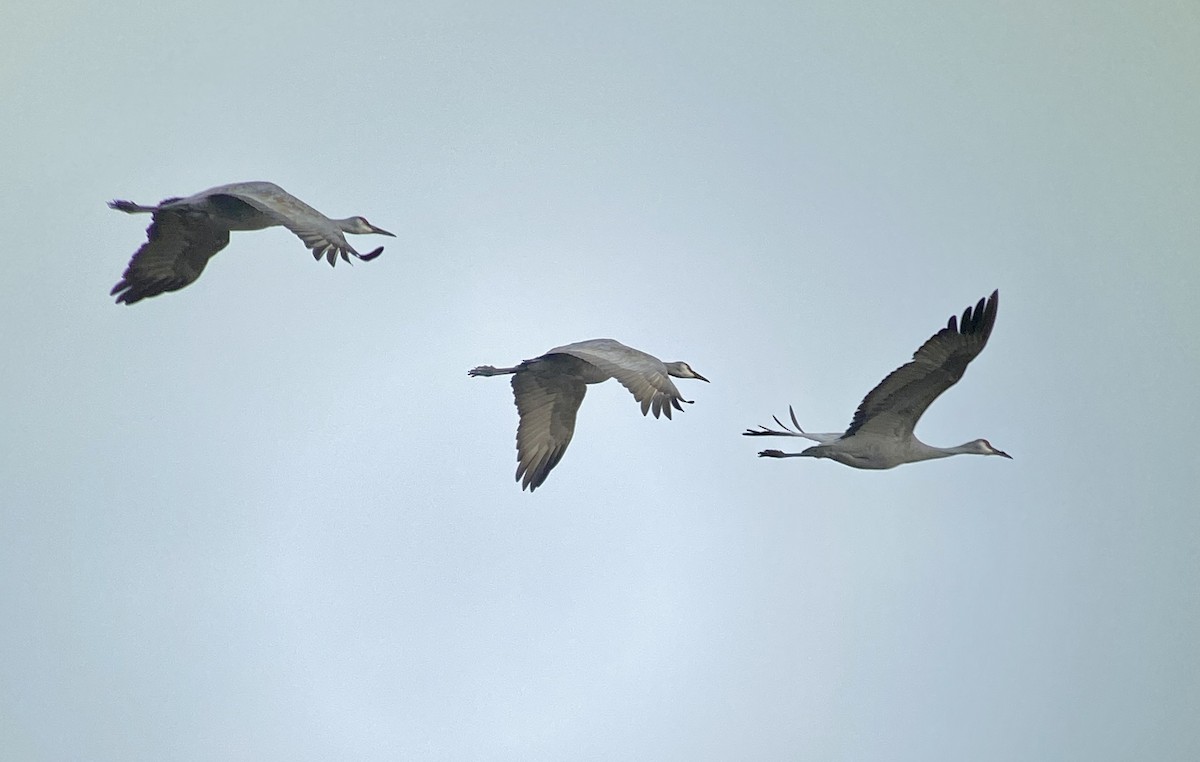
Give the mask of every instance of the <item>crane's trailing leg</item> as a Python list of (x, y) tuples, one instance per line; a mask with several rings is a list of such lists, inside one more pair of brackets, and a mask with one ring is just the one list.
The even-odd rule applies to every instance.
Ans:
[(125, 200), (113, 200), (108, 203), (110, 208), (131, 214), (142, 213), (153, 213), (157, 211), (157, 207), (150, 207), (139, 205), (133, 202)]
[(768, 449), (758, 453), (759, 457), (780, 458), (805, 457), (806, 453), (786, 453), (776, 449)]
[(504, 368), (498, 368), (488, 365), (478, 366), (468, 371), (468, 375), (472, 377), (484, 376), (486, 377), (509, 374), (515, 374), (519, 369), (518, 367)]

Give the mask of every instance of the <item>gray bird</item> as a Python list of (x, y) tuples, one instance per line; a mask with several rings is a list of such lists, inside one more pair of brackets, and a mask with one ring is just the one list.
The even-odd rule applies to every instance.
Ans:
[(228, 244), (230, 231), (255, 230), (282, 225), (298, 235), (318, 261), (324, 256), (332, 266), (339, 256), (348, 262), (350, 255), (367, 262), (382, 253), (382, 246), (366, 254), (359, 254), (346, 240), (343, 233), (395, 235), (371, 224), (361, 216), (338, 219), (330, 219), (273, 183), (265, 182), (246, 182), (218, 186), (185, 198), (168, 198), (156, 206), (144, 206), (122, 200), (110, 201), (109, 207), (131, 214), (148, 213), (154, 215), (147, 231), (147, 241), (133, 256), (121, 279), (111, 291), (118, 303), (132, 304), (142, 299), (183, 288), (198, 279), (209, 260)]
[(826, 458), (859, 469), (888, 469), (902, 464), (963, 454), (996, 455), (1011, 459), (1010, 455), (993, 447), (986, 439), (977, 439), (955, 447), (941, 448), (928, 445), (915, 438), (914, 429), (921, 416), (936, 398), (962, 378), (968, 365), (986, 346), (995, 322), (998, 305), (998, 290), (965, 310), (960, 323), (952, 315), (946, 327), (935, 334), (914, 353), (913, 360), (892, 372), (863, 399), (848, 429), (843, 433), (807, 433), (801, 428), (791, 407), (789, 411), (794, 430), (774, 417), (781, 430), (762, 428), (745, 430), (744, 436), (784, 436), (805, 438), (819, 443), (796, 454), (773, 449), (761, 451), (759, 457), (781, 458), (800, 457)]
[(561, 459), (573, 436), (577, 412), (584, 397), (587, 385), (613, 378), (629, 390), (640, 404), (643, 416), (651, 410), (656, 418), (662, 413), (670, 420), (673, 408), (682, 411), (681, 402), (692, 403), (681, 396), (670, 376), (708, 381), (684, 362), (664, 363), (655, 357), (610, 339), (592, 339), (555, 348), (542, 355), (509, 368), (480, 366), (468, 371), (469, 376), (513, 375), (512, 386), (519, 417), (517, 436), (518, 463), (515, 478), (522, 481), (522, 489), (536, 490)]

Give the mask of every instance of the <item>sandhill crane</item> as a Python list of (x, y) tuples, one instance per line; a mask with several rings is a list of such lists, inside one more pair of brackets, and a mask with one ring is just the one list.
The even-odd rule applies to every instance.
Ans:
[(148, 213), (154, 215), (147, 231), (148, 240), (133, 256), (121, 279), (111, 291), (118, 303), (132, 304), (142, 299), (186, 287), (200, 276), (209, 259), (228, 244), (230, 231), (254, 230), (283, 225), (297, 235), (319, 261), (324, 255), (332, 267), (339, 256), (348, 262), (351, 255), (368, 262), (382, 253), (382, 246), (366, 254), (359, 254), (346, 240), (343, 233), (395, 235), (371, 224), (361, 216), (332, 220), (271, 182), (246, 182), (218, 186), (185, 198), (168, 198), (156, 206), (144, 206), (122, 200), (110, 201), (109, 207), (131, 214)]
[(913, 360), (892, 372), (863, 399), (848, 429), (843, 433), (807, 433), (801, 428), (791, 407), (789, 411), (794, 430), (774, 417), (781, 430), (772, 430), (765, 427), (744, 431), (745, 436), (781, 436), (802, 437), (819, 443), (796, 454), (773, 449), (761, 451), (758, 456), (776, 458), (801, 457), (828, 458), (859, 469), (888, 469), (902, 464), (963, 454), (995, 455), (1012, 459), (1008, 454), (995, 448), (985, 439), (977, 439), (956, 447), (940, 448), (927, 445), (914, 437), (914, 428), (920, 417), (933, 401), (962, 377), (968, 365), (985, 347), (994, 325), (998, 304), (998, 290), (965, 311), (959, 324), (952, 315), (946, 327), (935, 334), (914, 353)]
[(513, 374), (512, 386), (519, 417), (517, 436), (518, 463), (515, 478), (522, 481), (522, 489), (536, 490), (561, 459), (573, 435), (577, 413), (586, 391), (586, 386), (614, 378), (632, 393), (641, 406), (642, 414), (652, 411), (656, 418), (662, 413), (670, 420), (673, 408), (682, 411), (681, 402), (692, 403), (683, 398), (669, 376), (708, 381), (684, 362), (664, 363), (655, 357), (610, 339), (592, 339), (555, 348), (542, 355), (509, 368), (479, 366), (469, 371), (468, 376), (489, 376)]

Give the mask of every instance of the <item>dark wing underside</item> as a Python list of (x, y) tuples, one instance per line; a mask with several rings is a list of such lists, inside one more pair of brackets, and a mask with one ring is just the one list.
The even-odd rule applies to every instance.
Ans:
[(148, 240), (134, 255), (120, 280), (109, 293), (117, 296), (116, 302), (130, 304), (166, 292), (179, 290), (193, 282), (200, 276), (209, 259), (228, 244), (229, 234), (227, 230), (212, 227), (205, 215), (171, 210), (162, 210), (154, 213), (152, 222), (147, 231)]
[(929, 339), (914, 353), (913, 360), (892, 372), (864, 398), (843, 438), (867, 431), (885, 436), (905, 438), (912, 433), (919, 418), (936, 398), (962, 378), (968, 365), (986, 346), (995, 322), (998, 304), (998, 290), (965, 310), (960, 323), (952, 315), (945, 327)]
[(512, 377), (512, 387), (520, 418), (517, 434), (518, 465), (515, 478), (522, 481), (522, 489), (534, 490), (544, 482), (550, 472), (562, 458), (572, 438), (578, 410), (586, 392), (586, 386), (579, 377), (562, 371), (556, 364), (531, 361)]

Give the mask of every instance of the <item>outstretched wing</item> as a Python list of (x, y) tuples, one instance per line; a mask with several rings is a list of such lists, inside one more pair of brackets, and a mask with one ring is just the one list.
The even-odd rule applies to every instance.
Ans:
[(154, 213), (152, 222), (147, 231), (147, 241), (133, 256), (121, 279), (109, 294), (117, 296), (116, 302), (129, 304), (166, 292), (179, 290), (193, 282), (200, 276), (209, 259), (228, 244), (230, 234), (226, 230), (213, 227), (206, 215), (172, 210), (161, 210)]
[(273, 218), (300, 238), (318, 261), (324, 256), (331, 265), (335, 265), (338, 257), (348, 262), (350, 254), (365, 259), (373, 258), (371, 254), (361, 256), (347, 240), (342, 231), (331, 219), (273, 183), (265, 182), (248, 182), (221, 186), (213, 190), (246, 203)]
[(578, 410), (586, 392), (586, 386), (578, 373), (564, 372), (563, 364), (554, 358), (528, 361), (514, 376), (511, 383), (519, 416), (519, 424), (516, 438), (519, 464), (514, 478), (522, 481), (522, 489), (536, 490), (562, 458), (572, 438)]
[(850, 437), (860, 432), (869, 432), (889, 437), (907, 438), (912, 433), (919, 418), (936, 398), (962, 378), (968, 365), (986, 346), (995, 322), (998, 305), (998, 291), (994, 291), (990, 296), (965, 310), (960, 323), (951, 315), (946, 327), (935, 334), (914, 353), (913, 360), (892, 372), (864, 398), (843, 438)]
[(552, 349), (547, 354), (559, 353), (574, 356), (591, 364), (604, 373), (614, 378), (630, 392), (640, 404), (643, 416), (651, 410), (656, 418), (663, 414), (670, 420), (673, 409), (682, 411), (681, 402), (691, 402), (684, 399), (666, 371), (666, 366), (655, 357), (611, 339), (594, 339)]

